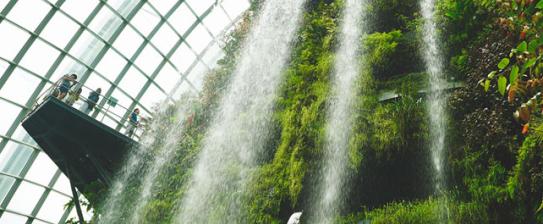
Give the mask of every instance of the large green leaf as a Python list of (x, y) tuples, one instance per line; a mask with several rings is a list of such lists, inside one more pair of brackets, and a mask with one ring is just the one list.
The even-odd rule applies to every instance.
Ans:
[(537, 58), (532, 58), (530, 59), (526, 62), (524, 66), (525, 66), (526, 70), (527, 69), (531, 67), (534, 66), (537, 60)]
[(508, 58), (504, 58), (499, 62), (498, 67), (501, 71), (502, 70), (508, 66), (510, 62), (510, 59)]
[(498, 79), (498, 90), (501, 95), (504, 95), (506, 90), (507, 80), (504, 76), (500, 76)]
[(543, 0), (540, 0), (536, 6), (536, 8), (541, 9), (543, 9)]
[(489, 89), (490, 85), (490, 79), (486, 79), (484, 83), (484, 90), (486, 93)]
[(518, 77), (519, 71), (519, 67), (516, 65), (514, 65), (511, 70), (510, 76), (509, 79), (510, 83), (512, 84), (516, 83), (516, 81)]
[(526, 51), (527, 49), (527, 45), (528, 45), (526, 41), (524, 41), (517, 46), (517, 51), (520, 53), (522, 53)]
[(537, 52), (536, 51), (539, 45), (539, 41), (537, 40), (533, 40), (529, 42), (528, 47), (528, 51), (533, 54)]

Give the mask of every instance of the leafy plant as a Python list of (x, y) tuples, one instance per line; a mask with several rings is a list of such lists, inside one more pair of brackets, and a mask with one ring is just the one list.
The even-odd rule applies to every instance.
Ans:
[(520, 104), (514, 116), (524, 124), (523, 133), (527, 133), (531, 116), (535, 112), (540, 112), (535, 109), (541, 108), (541, 92), (543, 89), (543, 37), (541, 33), (543, 29), (542, 10), (543, 12), (543, 0), (541, 0), (536, 4), (533, 0), (522, 1), (510, 1), (500, 2), (500, 7), (504, 11), (506, 16), (499, 19), (500, 25), (508, 29), (513, 33), (517, 33), (520, 42), (517, 47), (512, 49), (509, 57), (502, 58), (497, 66), (497, 70), (491, 72), (485, 79), (480, 81), (485, 91), (488, 91), (492, 80), (497, 80), (497, 91), (503, 96), (507, 93), (508, 102), (512, 104)]

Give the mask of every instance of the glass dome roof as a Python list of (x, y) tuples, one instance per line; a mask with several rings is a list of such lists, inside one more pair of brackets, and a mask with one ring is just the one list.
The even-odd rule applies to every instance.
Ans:
[[(0, 120), (0, 223), (63, 223), (70, 218), (76, 216), (73, 206), (64, 207), (72, 199), (68, 179), (28, 135), (19, 124), (36, 102), (39, 96), (64, 74), (77, 73), (81, 84), (94, 88), (102, 88), (105, 96), (117, 99), (129, 108), (142, 108), (143, 116), (149, 116), (154, 105), (165, 100), (172, 102), (184, 93), (189, 92), (197, 93), (201, 90), (205, 73), (216, 66), (217, 60), (224, 55), (221, 48), (223, 36), (233, 27), (250, 4), (248, 0), (85, 0), (0, 0), (0, 109), (1, 113)], [(104, 115), (103, 123), (122, 132), (122, 125)], [(128, 116), (126, 111), (116, 111)]]

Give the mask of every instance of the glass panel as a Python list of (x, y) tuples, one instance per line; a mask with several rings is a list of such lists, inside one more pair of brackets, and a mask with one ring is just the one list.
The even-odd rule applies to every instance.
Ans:
[(207, 32), (203, 26), (199, 26), (188, 36), (187, 41), (192, 48), (192, 49), (198, 53), (202, 52), (212, 40), (212, 38), (208, 32)]
[(170, 16), (168, 20), (171, 25), (183, 36), (185, 32), (195, 22), (197, 18), (194, 15), (184, 3)]
[(11, 11), (9, 12), (7, 17), (12, 20), (19, 25), (33, 32), (51, 8), (48, 4), (45, 3), (41, 0), (19, 0)]
[(38, 39), (37, 39), (26, 53), (19, 64), (43, 77), (45, 75), (60, 53), (60, 52), (44, 42)]
[(89, 29), (94, 31), (101, 37), (105, 40), (107, 41), (112, 36), (114, 31), (122, 22), (121, 18), (116, 15), (107, 7), (103, 7), (97, 15), (89, 25)]
[(121, 52), (125, 57), (130, 58), (132, 57), (135, 51), (139, 48), (143, 41), (143, 39), (132, 27), (128, 26), (127, 26), (116, 40), (113, 45), (113, 46)]
[(231, 18), (235, 18), (239, 16), (242, 13), (249, 8), (250, 4), (249, 1), (245, 0), (224, 0), (222, 3), (223, 9), (224, 7), (226, 11)]
[(15, 121), (21, 110), (21, 108), (13, 104), (6, 101), (0, 99), (0, 111), (2, 111), (2, 116), (0, 116), (0, 134), (5, 135), (11, 126), (13, 122), (18, 122), (16, 121)]
[(37, 98), (36, 99), (32, 99), (31, 102), (32, 104), (41, 103), (45, 100), (51, 95), (53, 86), (51, 83), (46, 83), (44, 87), (45, 88), (41, 90)]
[(143, 71), (144, 72), (149, 76), (153, 75), (152, 74), (164, 58), (150, 45), (147, 45), (138, 57), (135, 62)]
[(180, 39), (178, 35), (168, 26), (167, 25), (163, 25), (156, 34), (151, 41), (164, 55), (166, 55)]
[(105, 45), (102, 41), (98, 39), (89, 32), (85, 30), (70, 51), (70, 55), (71, 54), (80, 60), (84, 63), (88, 65), (94, 60), (96, 56), (99, 52)]
[(56, 13), (40, 35), (40, 36), (54, 44), (60, 48), (64, 48), (70, 40), (80, 27), (77, 23), (74, 22), (62, 13)]
[(153, 6), (158, 10), (160, 14), (164, 15), (168, 13), (169, 11), (177, 1), (173, 0), (149, 0), (149, 1), (151, 4)]
[(102, 95), (111, 87), (111, 83), (97, 74), (96, 73), (92, 73), (89, 77), (85, 84), (85, 87), (89, 89), (86, 89), (86, 91), (96, 90), (99, 88), (103, 89), (102, 90)]
[(155, 27), (159, 22), (160, 20), (160, 16), (153, 10), (152, 10), (148, 4), (145, 4), (138, 12), (135, 17), (131, 20), (131, 24), (133, 24), (144, 36), (148, 36), (149, 34)]
[(0, 174), (0, 202), (2, 202), (12, 186), (15, 181), (15, 178), (10, 177)]
[(126, 17), (130, 13), (139, 2), (140, 1), (136, 1), (118, 0), (108, 0), (107, 3), (108, 4), (123, 17)]
[(8, 68), (9, 64), (7, 62), (3, 61), (0, 60), (0, 78), (3, 77), (5, 70)]
[(0, 13), (2, 11), (5, 6), (9, 3), (9, 0), (0, 0)]
[(77, 221), (79, 220), (78, 217), (75, 207), (73, 208), (72, 209), (67, 219), (68, 220)]
[(66, 194), (70, 195), (72, 194), (70, 186), (70, 182), (68, 178), (63, 174), (62, 173), (59, 177), (59, 178), (53, 187), (54, 189)]
[(105, 55), (101, 60), (96, 68), (96, 70), (102, 74), (104, 76), (111, 81), (114, 81), (120, 73), (125, 66), (126, 66), (127, 62), (124, 58), (113, 50), (109, 49), (107, 53)]
[(0, 41), (0, 56), (8, 60), (13, 60), (17, 54), (26, 42), (30, 35), (26, 32), (14, 26), (7, 22), (0, 22), (0, 36), (2, 36), (2, 41)]
[(211, 6), (215, 3), (215, 0), (187, 0), (188, 5), (195, 11), (197, 15), (201, 15), (202, 14)]
[(100, 121), (101, 122), (106, 125), (113, 129), (115, 129), (116, 128), (118, 124), (117, 120), (120, 120), (120, 118), (116, 116), (109, 114), (108, 115), (110, 116), (107, 116), (103, 113), (102, 113), (97, 116), (97, 117)]
[(189, 49), (187, 45), (183, 43), (172, 56), (170, 59), (173, 64), (182, 72), (184, 73), (196, 59), (196, 55)]
[(45, 222), (35, 219), (32, 221), (32, 224), (51, 224), (46, 222)]
[(43, 185), (47, 186), (50, 182), (53, 176), (58, 169), (57, 167), (49, 157), (44, 153), (39, 153), (39, 154), (35, 161), (33, 162), (32, 166), (29, 171), (25, 176), (25, 179), (30, 180)]
[(178, 99), (185, 94), (190, 94), (193, 90), (193, 88), (189, 85), (187, 81), (183, 80), (183, 81), (179, 87), (174, 94), (173, 98), (176, 99)]
[(10, 174), (16, 176), (20, 176), (21, 172), (27, 163), (34, 149), (30, 148), (30, 147), (19, 144), (12, 141), (9, 141), (5, 148), (0, 155), (0, 171), (4, 173)]
[(118, 101), (119, 102), (117, 106), (116, 107), (112, 107), (109, 109), (111, 112), (111, 113), (116, 115), (116, 117), (120, 117), (125, 116), (123, 115), (127, 113), (127, 107), (131, 105), (133, 101), (133, 100), (126, 95), (127, 94), (122, 93), (119, 89), (115, 89), (112, 94), (112, 97), (116, 98)]
[(98, 0), (87, 0), (83, 1), (65, 1), (63, 5), (61, 6), (61, 10), (63, 10), (73, 17), (78, 21), (82, 23), (86, 20), (89, 15), (95, 8), (98, 3)]
[(62, 76), (66, 74), (70, 74), (74, 73), (78, 75), (79, 80), (81, 76), (87, 72), (87, 67), (70, 57), (65, 57), (59, 66), (55, 71), (50, 79), (53, 83), (59, 80)]
[(100, 100), (102, 100), (104, 96), (103, 96), (111, 87), (111, 83), (101, 77), (97, 74), (96, 73), (92, 73), (87, 81), (84, 85), (86, 85), (81, 94), (85, 99), (89, 96), (91, 92), (96, 90), (101, 87), (101, 93), (99, 101)]
[(203, 86), (203, 78), (206, 74), (208, 71), (207, 67), (202, 63), (200, 62), (199, 61), (195, 68), (191, 71), (187, 78), (195, 88), (199, 91), (201, 91)]
[(149, 87), (145, 93), (142, 97), (140, 101), (140, 103), (144, 106), (149, 109), (156, 107), (156, 105), (162, 101), (166, 100), (166, 95), (161, 91), (153, 84), (149, 86)]
[(61, 195), (55, 192), (50, 192), (48, 196), (37, 215), (37, 217), (50, 222), (57, 223), (59, 222), (64, 212), (64, 206), (69, 202), (71, 198)]
[(224, 53), (221, 48), (217, 43), (214, 43), (208, 50), (205, 54), (202, 59), (204, 63), (210, 67), (210, 68), (214, 68), (217, 64), (218, 60), (222, 58), (224, 55)]
[(165, 64), (165, 65), (154, 80), (168, 95), (172, 90), (177, 82), (179, 81), (181, 77), (179, 73), (169, 64)]
[(22, 224), (26, 223), (27, 219), (27, 217), (22, 216), (12, 213), (5, 211), (0, 219), (0, 223), (18, 224)]
[(204, 20), (203, 22), (210, 30), (215, 36), (219, 35), (224, 28), (228, 25), (229, 25), (230, 21), (226, 14), (221, 9), (217, 8), (215, 8)]
[(127, 93), (130, 97), (135, 98), (142, 88), (147, 80), (148, 80), (143, 74), (133, 67), (131, 67), (122, 80), (119, 85), (120, 88)]
[(17, 190), (7, 207), (10, 210), (24, 214), (30, 214), (44, 191), (44, 188), (27, 182), (23, 181)]
[(11, 137), (16, 140), (26, 143), (33, 146), (38, 147), (37, 143), (33, 140), (31, 136), (29, 136), (25, 129), (20, 125), (19, 125), (14, 133)]
[(6, 83), (0, 91), (0, 96), (20, 104), (25, 105), (28, 100), (39, 83), (40, 79), (30, 74), (19, 68), (16, 68), (13, 72), (8, 79)]

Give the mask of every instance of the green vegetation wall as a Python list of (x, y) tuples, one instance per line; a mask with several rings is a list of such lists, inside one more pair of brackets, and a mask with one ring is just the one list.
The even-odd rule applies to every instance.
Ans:
[[(530, 37), (526, 45), (542, 36), (541, 29), (530, 29), (521, 35), (527, 23), (533, 28), (533, 21), (519, 19), (506, 23), (501, 19), (513, 16), (535, 18), (543, 7), (543, 0), (538, 1), (520, 0), (515, 9), (509, 1), (487, 0), (440, 0), (438, 6), (438, 15), (445, 54), (448, 59), (447, 76), (450, 80), (463, 81), (465, 86), (451, 93), (447, 109), (450, 115), (447, 143), (447, 190), (442, 196), (435, 193), (433, 187), (433, 168), (427, 146), (429, 129), (425, 98), (417, 92), (429, 86), (420, 55), (421, 20), (417, 0), (374, 0), (370, 3), (367, 21), (371, 24), (360, 44), (364, 46), (362, 67), (357, 85), (356, 118), (349, 150), (349, 167), (354, 174), (349, 181), (347, 208), (337, 222), (354, 223), (368, 218), (377, 223), (435, 223), (444, 217), (440, 207), (447, 207), (445, 216), (452, 223), (543, 223), (543, 124), (540, 113), (531, 108), (529, 120), (515, 119), (514, 113), (520, 110), (527, 99), (510, 100), (511, 96), (504, 96), (498, 76), (502, 73), (510, 73), (519, 58), (511, 58), (507, 68), (497, 67), (504, 58), (513, 57), (510, 53)], [(323, 157), (324, 132), (330, 87), (330, 80), (343, 4), (343, 0), (313, 0), (308, 2), (304, 18), (276, 104), (272, 127), (273, 133), (266, 147), (266, 155), (255, 170), (243, 208), (247, 212), (246, 223), (285, 223), (292, 212), (308, 210), (311, 194), (316, 186), (317, 172)], [(226, 56), (219, 62), (219, 66), (206, 76), (204, 91), (195, 98), (188, 97), (178, 103), (192, 105), (193, 115), (183, 118), (172, 115), (171, 119), (187, 119), (174, 160), (159, 176), (153, 198), (145, 210), (146, 223), (171, 223), (178, 199), (182, 197), (202, 140), (222, 94), (227, 87), (239, 53), (239, 49), (250, 27), (252, 15), (257, 14), (260, 1), (255, 1), (243, 20), (225, 41)], [(540, 66), (543, 41), (535, 43), (535, 66)], [(401, 97), (385, 101), (378, 100), (384, 93), (397, 93)], [(498, 69), (495, 78), (487, 75)], [(135, 178), (133, 191), (137, 190), (138, 182)]]

